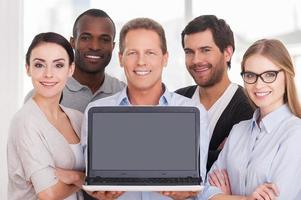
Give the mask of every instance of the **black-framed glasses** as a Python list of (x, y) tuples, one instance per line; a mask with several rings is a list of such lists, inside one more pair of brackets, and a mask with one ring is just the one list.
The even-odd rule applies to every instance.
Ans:
[(259, 76), (261, 80), (266, 83), (271, 83), (275, 81), (279, 72), (284, 71), (281, 69), (279, 70), (271, 70), (263, 72), (259, 74), (253, 73), (255, 72), (245, 71), (241, 72), (241, 76), (242, 76), (244, 82), (248, 84), (253, 84), (257, 82)]

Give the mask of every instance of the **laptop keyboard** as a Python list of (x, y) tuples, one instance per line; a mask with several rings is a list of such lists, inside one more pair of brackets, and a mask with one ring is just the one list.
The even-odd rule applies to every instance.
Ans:
[(88, 184), (93, 185), (199, 185), (201, 181), (200, 180), (199, 178), (194, 178), (190, 177), (186, 178), (105, 178), (98, 177), (94, 178), (88, 178)]

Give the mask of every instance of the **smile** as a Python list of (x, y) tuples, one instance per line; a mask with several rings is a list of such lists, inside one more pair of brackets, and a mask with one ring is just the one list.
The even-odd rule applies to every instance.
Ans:
[(85, 59), (86, 58), (95, 60), (102, 59), (105, 57), (103, 55), (85, 55)]
[(46, 86), (53, 86), (57, 84), (57, 82), (41, 82), (40, 81), (41, 85)]
[(151, 73), (151, 70), (134, 70), (134, 73), (139, 76), (145, 76)]
[(270, 92), (255, 92), (255, 95), (259, 97), (263, 97), (268, 95), (272, 92), (268, 91)]

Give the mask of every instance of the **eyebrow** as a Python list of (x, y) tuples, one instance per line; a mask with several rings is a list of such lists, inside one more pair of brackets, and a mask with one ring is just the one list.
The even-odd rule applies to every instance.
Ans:
[(59, 58), (54, 60), (53, 61), (53, 62), (64, 61), (66, 60), (63, 58)]
[[(113, 37), (109, 34), (105, 33), (101, 34), (97, 37), (108, 37), (112, 38)], [(83, 32), (78, 36), (87, 35), (92, 36), (92, 34), (88, 32)]]
[(44, 59), (38, 58), (34, 58), (33, 61), (37, 61), (46, 62)]
[[(37, 61), (46, 62), (46, 60), (41, 58), (34, 58), (33, 61)], [(64, 61), (66, 60), (63, 58), (59, 58), (54, 60), (53, 61), (53, 62)]]
[[(207, 48), (212, 49), (212, 47), (210, 46), (200, 46), (202, 47), (197, 47), (197, 50), (202, 50)], [(184, 48), (184, 51), (189, 51), (189, 50), (193, 51), (193, 49), (186, 47), (188, 48)]]

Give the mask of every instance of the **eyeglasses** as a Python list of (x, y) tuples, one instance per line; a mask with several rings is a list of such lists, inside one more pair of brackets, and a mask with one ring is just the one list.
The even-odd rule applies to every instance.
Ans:
[(266, 83), (271, 83), (275, 81), (279, 72), (284, 71), (281, 69), (277, 71), (269, 70), (264, 72), (260, 74), (257, 74), (253, 72), (245, 71), (241, 72), (241, 76), (242, 76), (244, 82), (248, 84), (253, 84), (257, 82), (259, 76), (261, 80)]

